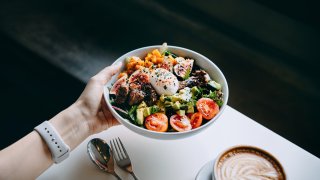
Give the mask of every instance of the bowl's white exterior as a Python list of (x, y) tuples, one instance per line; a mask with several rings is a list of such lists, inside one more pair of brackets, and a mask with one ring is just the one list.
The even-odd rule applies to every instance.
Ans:
[[(109, 95), (109, 88), (116, 80), (116, 75), (105, 85), (104, 90), (104, 97), (106, 101), (107, 105), (109, 109), (113, 115), (118, 121), (129, 129), (141, 135), (152, 138), (158, 139), (162, 139), (166, 140), (183, 138), (191, 136), (202, 131), (213, 124), (219, 117), (223, 112), (226, 106), (228, 100), (229, 92), (227, 82), (223, 74), (220, 70), (214, 63), (204, 56), (194, 51), (185, 48), (174, 46), (168, 46), (168, 50), (183, 57), (189, 57), (195, 59), (196, 64), (207, 72), (210, 76), (214, 80), (222, 85), (222, 91), (224, 95), (223, 98), (224, 104), (221, 106), (220, 111), (214, 118), (207, 123), (197, 128), (190, 131), (182, 132), (156, 132), (145, 129), (137, 126), (133, 124), (128, 120), (123, 118), (111, 107)], [(147, 55), (147, 53), (154, 49), (158, 49), (162, 46), (157, 45), (155, 46), (150, 46), (137, 49), (127, 53), (118, 58), (113, 64), (120, 63), (118, 62), (123, 62), (123, 68), (121, 71), (124, 69), (124, 63), (127, 57), (136, 56), (141, 58)]]

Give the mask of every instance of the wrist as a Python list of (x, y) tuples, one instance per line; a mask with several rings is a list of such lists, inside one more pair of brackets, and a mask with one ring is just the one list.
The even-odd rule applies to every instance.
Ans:
[(90, 135), (89, 129), (84, 116), (80, 109), (81, 104), (78, 102), (76, 102), (55, 116), (51, 119), (49, 120), (50, 122), (55, 128), (56, 129), (63, 140), (71, 149), (72, 150)]

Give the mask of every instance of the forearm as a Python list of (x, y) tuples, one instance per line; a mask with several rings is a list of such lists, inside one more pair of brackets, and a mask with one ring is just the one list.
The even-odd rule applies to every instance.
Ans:
[(0, 173), (1, 171), (0, 179), (35, 179), (39, 175), (53, 163), (51, 158), (51, 154), (46, 144), (41, 138), (37, 132), (33, 131), (10, 146), (0, 152)]
[[(51, 157), (51, 153), (47, 146), (46, 142), (42, 140), (41, 136), (35, 131), (33, 131), (15, 143), (0, 152), (0, 179), (34, 179), (53, 164), (53, 161)], [(71, 149), (73, 149), (85, 139), (89, 134), (89, 129), (87, 125), (83, 119), (83, 116), (80, 110), (78, 102), (68, 108), (57, 115), (50, 120), (50, 122), (56, 129), (66, 144), (70, 146)]]
[(55, 128), (58, 132), (64, 141), (71, 149), (72, 150), (81, 143), (84, 139), (90, 135), (90, 134), (87, 122), (81, 108), (82, 104), (78, 100), (77, 102), (73, 104), (69, 107), (63, 111), (58, 114), (50, 120), (50, 122)]

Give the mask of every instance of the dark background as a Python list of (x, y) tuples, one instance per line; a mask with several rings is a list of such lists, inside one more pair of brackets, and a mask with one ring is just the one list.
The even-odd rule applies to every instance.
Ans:
[(130, 50), (145, 46), (166, 43), (192, 49), (206, 56), (219, 66), (226, 76), (230, 90), (229, 105), (280, 135), (319, 157), (320, 151), (319, 131), (320, 127), (319, 108), (319, 50), (319, 12), (315, 3), (309, 0), (305, 1), (247, 0), (239, 2), (235, 0), (221, 0), (153, 1), (141, 0), (123, 1), (89, 0), (85, 1), (65, 0), (48, 1), (34, 0), (12, 0), (8, 1), (0, 1), (0, 36), (1, 126), (1, 149), (22, 137), (44, 120), (49, 119), (75, 101), (82, 91), (87, 80), (102, 68), (112, 63), (116, 58)]

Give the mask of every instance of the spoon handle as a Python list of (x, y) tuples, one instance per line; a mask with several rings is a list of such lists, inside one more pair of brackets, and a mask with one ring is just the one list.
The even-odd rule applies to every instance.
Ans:
[(133, 172), (130, 172), (130, 173), (133, 177), (135, 180), (139, 180)]

